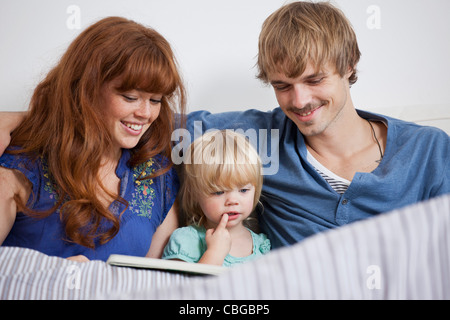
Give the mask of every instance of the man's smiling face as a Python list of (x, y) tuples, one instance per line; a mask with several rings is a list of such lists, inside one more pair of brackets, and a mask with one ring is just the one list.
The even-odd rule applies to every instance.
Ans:
[(330, 64), (317, 71), (310, 63), (306, 68), (302, 75), (296, 78), (290, 78), (283, 74), (269, 74), (269, 81), (273, 87), (279, 104), (284, 113), (295, 123), (303, 135), (308, 136), (312, 136), (320, 134), (326, 130), (338, 117), (349, 101), (349, 83), (348, 79), (352, 72), (350, 72), (341, 77)]

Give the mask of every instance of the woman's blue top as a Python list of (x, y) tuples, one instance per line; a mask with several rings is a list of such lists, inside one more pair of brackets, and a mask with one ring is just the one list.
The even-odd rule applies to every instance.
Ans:
[[(163, 156), (157, 156), (142, 164), (133, 168), (128, 165), (130, 154), (129, 150), (124, 149), (116, 170), (116, 174), (120, 179), (120, 196), (128, 202), (128, 206), (115, 200), (110, 206), (110, 211), (119, 216), (121, 215), (119, 232), (108, 242), (102, 245), (98, 244), (94, 249), (89, 248), (67, 241), (59, 209), (46, 218), (33, 218), (21, 212), (17, 213), (15, 222), (9, 234), (2, 245), (31, 248), (51, 256), (68, 257), (82, 254), (91, 260), (101, 260), (106, 261), (111, 254), (122, 254), (138, 256), (145, 256), (149, 250), (153, 235), (156, 229), (162, 222), (173, 204), (180, 185), (175, 169), (171, 168), (167, 173), (153, 179), (137, 180), (144, 169), (144, 175), (154, 172), (161, 166), (164, 160)], [(42, 157), (34, 161), (30, 161), (25, 155), (13, 155), (4, 153), (0, 158), (0, 166), (21, 171), (32, 184), (32, 192), (27, 204), (31, 209), (39, 211), (50, 209), (55, 205), (58, 195), (46, 162)]]

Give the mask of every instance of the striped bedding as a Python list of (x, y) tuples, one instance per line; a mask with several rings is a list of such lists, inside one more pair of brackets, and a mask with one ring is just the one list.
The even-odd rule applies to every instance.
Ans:
[(0, 299), (184, 299), (252, 299), (256, 300), (303, 299), (450, 299), (450, 194), (313, 236), (295, 245), (273, 251), (259, 259), (231, 269), (220, 276), (206, 277), (194, 277), (182, 274), (109, 266), (100, 261), (79, 263), (55, 257), (50, 257), (32, 250), (12, 247), (0, 247)]

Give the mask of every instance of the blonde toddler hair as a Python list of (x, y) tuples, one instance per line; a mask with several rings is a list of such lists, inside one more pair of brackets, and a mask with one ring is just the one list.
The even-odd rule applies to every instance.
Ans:
[(206, 133), (192, 143), (187, 150), (184, 160), (184, 172), (183, 176), (184, 180), (180, 190), (181, 202), (181, 208), (186, 220), (187, 225), (195, 225), (199, 226), (205, 223), (204, 215), (199, 205), (198, 197), (206, 197), (216, 192), (229, 190), (238, 187), (242, 187), (250, 183), (255, 187), (254, 203), (253, 210), (254, 210), (259, 201), (263, 181), (261, 161), (257, 152), (244, 135), (239, 134), (231, 130), (222, 130), (220, 131), (211, 131)]

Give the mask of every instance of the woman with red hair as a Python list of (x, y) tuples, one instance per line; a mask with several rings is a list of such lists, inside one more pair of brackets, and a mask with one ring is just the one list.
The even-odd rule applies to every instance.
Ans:
[(185, 92), (173, 53), (168, 42), (153, 29), (120, 17), (110, 17), (101, 20), (89, 27), (75, 39), (59, 62), (36, 88), (32, 97), (29, 111), (19, 127), (12, 134), (10, 146), (0, 160), (0, 244), (34, 249), (53, 256), (106, 260), (111, 253), (158, 257), (173, 229), (177, 227), (177, 216), (173, 207), (179, 184), (177, 176), (170, 159), (171, 147), (171, 136), (175, 123), (175, 114), (184, 114)]

